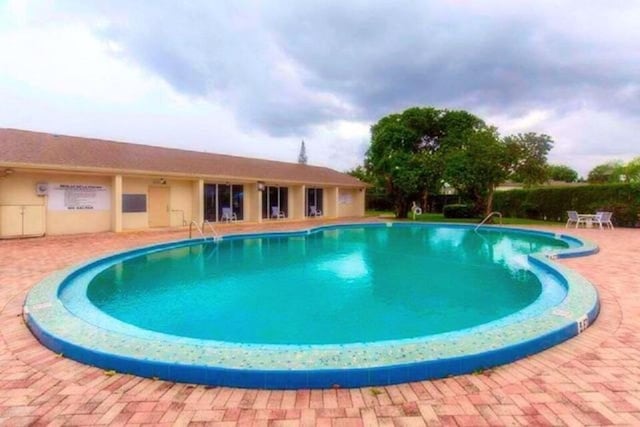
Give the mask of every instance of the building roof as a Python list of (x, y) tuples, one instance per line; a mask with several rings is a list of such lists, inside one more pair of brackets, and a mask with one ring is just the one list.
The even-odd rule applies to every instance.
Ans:
[(169, 174), (249, 180), (260, 180), (273, 183), (288, 182), (356, 187), (363, 187), (367, 185), (352, 176), (328, 168), (308, 165), (176, 149), (87, 138), (11, 129), (0, 129), (0, 164), (29, 167), (67, 168), (77, 170), (99, 170), (135, 173)]

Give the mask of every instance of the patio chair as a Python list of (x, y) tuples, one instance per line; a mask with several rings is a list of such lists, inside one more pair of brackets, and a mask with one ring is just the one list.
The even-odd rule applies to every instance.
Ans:
[(578, 228), (579, 224), (582, 223), (586, 225), (586, 221), (582, 218), (581, 219), (577, 211), (567, 211), (568, 217), (567, 224), (566, 222), (565, 228), (569, 228), (568, 227), (571, 223), (575, 223), (575, 228)]
[(603, 225), (609, 228), (610, 229), (614, 229), (614, 227), (611, 220), (612, 216), (612, 212), (600, 211), (601, 212), (596, 212), (596, 214), (593, 220), (593, 223), (598, 225), (600, 229), (603, 229)]
[(322, 211), (317, 209), (316, 206), (309, 206), (309, 216), (313, 216), (315, 217), (322, 216)]
[(230, 207), (223, 207), (222, 210), (222, 214), (220, 219), (221, 221), (234, 222), (237, 220), (237, 216), (235, 212), (234, 213)]
[(276, 206), (272, 206), (271, 209), (271, 218), (277, 218), (275, 219), (285, 218), (286, 216), (284, 212), (279, 210), (280, 209)]

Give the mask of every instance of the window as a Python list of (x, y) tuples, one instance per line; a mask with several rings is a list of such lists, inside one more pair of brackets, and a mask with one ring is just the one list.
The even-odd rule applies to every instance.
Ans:
[(122, 194), (122, 213), (138, 213), (147, 211), (147, 207), (146, 194)]

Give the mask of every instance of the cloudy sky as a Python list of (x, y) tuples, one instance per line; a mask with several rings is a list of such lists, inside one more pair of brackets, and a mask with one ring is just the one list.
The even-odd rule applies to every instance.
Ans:
[(305, 140), (310, 163), (345, 170), (361, 163), (369, 141), (369, 127), (383, 116), (415, 105), (468, 110), (498, 127), (502, 135), (530, 131), (550, 134), (556, 142), (549, 161), (570, 165), (584, 175), (598, 163), (613, 159), (627, 160), (640, 154), (640, 2), (631, 0), (586, 1), (384, 1), (188, 1), (32, 1), (0, 0), (0, 126), (110, 139), (296, 162), (301, 139)]

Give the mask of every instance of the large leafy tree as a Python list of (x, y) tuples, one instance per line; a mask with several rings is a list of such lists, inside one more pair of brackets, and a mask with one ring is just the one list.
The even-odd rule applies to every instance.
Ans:
[(553, 145), (553, 140), (547, 135), (530, 132), (528, 133), (509, 136), (504, 138), (505, 147), (512, 161), (511, 167), (512, 171), (511, 177), (514, 181), (523, 183), (525, 187), (529, 187), (534, 184), (539, 184), (548, 180), (548, 173), (547, 156)]
[(621, 181), (621, 176), (624, 175), (624, 164), (620, 161), (611, 161), (594, 167), (589, 173), (587, 179), (588, 182), (593, 184), (616, 183)]
[(467, 112), (415, 107), (398, 114), (392, 114), (382, 118), (371, 128), (371, 145), (367, 153), (366, 166), (377, 184), (385, 189), (388, 195), (394, 202), (395, 212), (398, 217), (406, 217), (411, 201), (417, 199), (426, 202), (427, 194), (439, 191), (442, 184), (442, 179), (448, 155), (463, 145), (465, 139), (470, 135), (486, 127), (482, 120)]
[(375, 186), (385, 189), (387, 196), (393, 201), (397, 217), (406, 217), (411, 201), (420, 200), (425, 204), (427, 195), (439, 191), (446, 181), (474, 204), (478, 213), (490, 211), (495, 187), (509, 177), (516, 177), (527, 185), (545, 181), (547, 177), (547, 155), (553, 144), (550, 136), (533, 133), (519, 134), (501, 139), (496, 129), (488, 126), (479, 118), (465, 111), (442, 110), (416, 107), (381, 118), (371, 129), (371, 145), (367, 153), (365, 167)]
[(474, 203), (475, 209), (478, 213), (483, 212), (487, 214), (491, 211), (493, 196), (496, 187), (507, 178), (514, 163), (513, 151), (508, 149), (506, 143), (500, 139), (497, 130), (493, 128), (486, 128), (467, 135), (460, 147), (448, 155), (444, 176), (446, 180), (457, 189), (460, 194)]
[(578, 172), (568, 166), (564, 165), (548, 165), (547, 172), (549, 179), (556, 181), (571, 182), (576, 182), (578, 179)]

